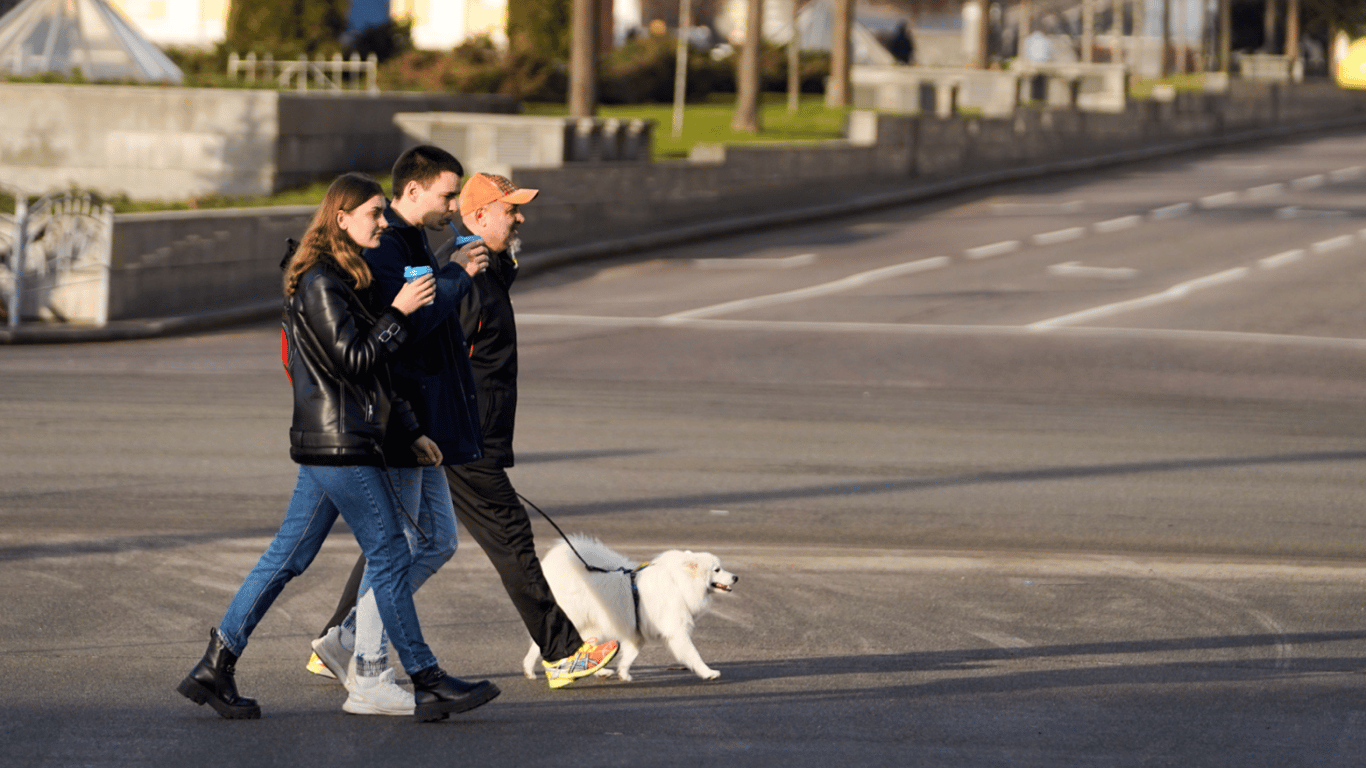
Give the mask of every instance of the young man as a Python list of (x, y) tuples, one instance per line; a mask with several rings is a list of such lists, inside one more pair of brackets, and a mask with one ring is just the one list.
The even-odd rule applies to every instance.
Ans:
[(518, 188), (504, 177), (476, 172), (465, 185), (460, 197), (460, 214), (467, 231), (480, 237), (490, 252), (488, 268), (473, 277), (473, 287), (461, 302), (459, 318), (468, 342), (482, 421), (484, 457), (445, 469), (457, 517), (490, 558), (532, 638), (539, 645), (550, 688), (562, 687), (605, 666), (617, 651), (618, 641), (585, 642), (556, 602), (542, 572), (528, 515), (505, 471), (515, 463), (512, 445), (517, 397), (517, 345), (515, 319), (508, 291), (518, 272), (516, 253), (520, 246), (516, 230), (525, 220), (520, 207), (535, 199), (539, 190)]
[[(424, 431), (439, 447), (443, 463), (457, 464), (478, 459), (482, 454), (477, 402), (462, 330), (457, 315), (459, 303), (471, 289), (470, 275), (487, 265), (486, 248), (473, 245), (461, 252), (458, 262), (440, 268), (429, 246), (425, 229), (443, 230), (457, 213), (462, 168), (457, 158), (434, 146), (418, 146), (400, 156), (393, 169), (393, 199), (383, 213), (387, 224), (376, 246), (363, 252), (372, 276), (372, 285), (362, 293), (367, 305), (384, 306), (405, 285), (405, 267), (430, 267), (437, 276), (434, 302), (414, 312), (410, 318), (414, 340), (390, 365), (394, 390), (410, 403)], [(362, 582), (363, 558), (348, 584), (347, 595), (325, 632), (313, 644), (316, 656), (346, 686), (350, 695), (343, 709), (356, 714), (404, 714), (412, 709), (412, 696), (394, 684), (372, 595)], [(406, 532), (415, 557), (408, 578), (414, 592), (454, 554), (458, 537), (448, 488), (440, 466), (420, 466), (399, 446), (384, 446), (388, 466), (410, 468), (405, 475), (420, 479), (398, 485)]]

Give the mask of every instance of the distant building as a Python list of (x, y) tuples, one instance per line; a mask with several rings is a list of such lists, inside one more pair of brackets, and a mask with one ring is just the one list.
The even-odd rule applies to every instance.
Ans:
[(109, 4), (119, 10), (150, 41), (162, 46), (211, 47), (225, 39), (227, 17), (230, 0), (108, 0)]
[(412, 19), (412, 33), (414, 45), (420, 49), (441, 50), (450, 49), (473, 37), (488, 36), (498, 45), (506, 44), (507, 0), (391, 0), (389, 11), (394, 19)]

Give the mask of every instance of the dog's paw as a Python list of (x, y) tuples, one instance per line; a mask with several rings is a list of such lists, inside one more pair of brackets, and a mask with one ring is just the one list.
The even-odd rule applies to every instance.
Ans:
[(718, 671), (713, 669), (706, 669), (699, 675), (703, 680), (707, 680), (709, 681), (718, 679), (722, 674)]
[(633, 679), (629, 672), (620, 671), (617, 673), (619, 678), (622, 682), (631, 682)]
[(611, 669), (605, 667), (594, 673), (596, 677), (603, 679), (609, 679), (614, 676), (614, 671)]
[(538, 677), (533, 670), (524, 670), (523, 672), (525, 677), (529, 680), (537, 681)]

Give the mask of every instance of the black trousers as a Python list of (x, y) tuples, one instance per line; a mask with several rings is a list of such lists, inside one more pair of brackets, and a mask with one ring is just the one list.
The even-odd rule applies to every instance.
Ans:
[(457, 518), (486, 553), (499, 575), (507, 592), (533, 640), (539, 647), (545, 660), (554, 661), (574, 654), (583, 642), (577, 630), (557, 604), (543, 574), (535, 548), (531, 524), (525, 507), (521, 504), (504, 468), (489, 460), (481, 460), (468, 464), (445, 467)]
[[(469, 464), (445, 467), (457, 519), (480, 545), (496, 569), (511, 600), (545, 659), (555, 661), (574, 654), (583, 642), (577, 630), (555, 601), (536, 554), (532, 528), (526, 509), (520, 502), (504, 468), (487, 459)], [(358, 587), (364, 572), (365, 560), (363, 554), (355, 565), (333, 616), (321, 632), (342, 623), (357, 602)]]

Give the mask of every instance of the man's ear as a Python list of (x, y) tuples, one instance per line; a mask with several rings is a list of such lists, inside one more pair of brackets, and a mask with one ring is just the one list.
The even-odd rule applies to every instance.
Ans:
[(403, 189), (400, 195), (400, 199), (412, 201), (416, 199), (420, 195), (423, 190), (423, 186), (415, 180), (409, 180)]

